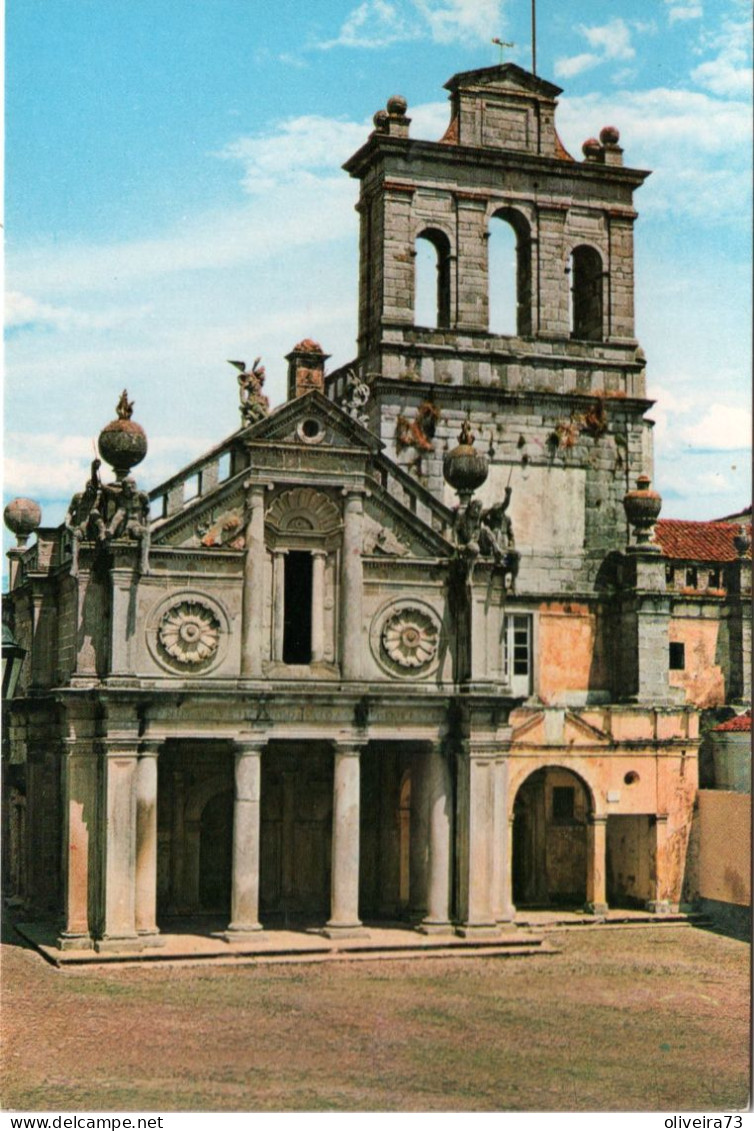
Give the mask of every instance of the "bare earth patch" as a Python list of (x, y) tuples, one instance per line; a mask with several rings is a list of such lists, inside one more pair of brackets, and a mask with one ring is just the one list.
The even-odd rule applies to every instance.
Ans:
[(552, 937), (563, 950), (556, 956), (343, 963), (278, 967), (107, 967), (55, 970), (14, 936), (3, 948), (3, 1032), (2, 1097), (4, 1110), (289, 1111), (427, 1111), (732, 1110), (746, 1107), (749, 1088), (749, 948), (745, 943), (693, 928), (576, 929)]

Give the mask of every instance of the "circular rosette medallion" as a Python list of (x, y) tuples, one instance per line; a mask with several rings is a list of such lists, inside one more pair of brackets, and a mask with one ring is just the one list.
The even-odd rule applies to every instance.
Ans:
[(221, 628), (220, 621), (211, 608), (196, 600), (184, 600), (167, 609), (160, 620), (157, 633), (160, 647), (172, 662), (187, 667), (203, 665), (213, 658), (219, 647)]
[(439, 627), (431, 615), (421, 609), (406, 606), (388, 618), (383, 625), (381, 636), (382, 646), (387, 657), (398, 666), (405, 669), (423, 669), (432, 662), (437, 652), (439, 635)]

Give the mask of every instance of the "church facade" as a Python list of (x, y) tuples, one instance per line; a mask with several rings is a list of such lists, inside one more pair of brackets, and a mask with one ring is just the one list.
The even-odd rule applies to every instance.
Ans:
[[(125, 392), (99, 446), (116, 479), (104, 484), (98, 460), (61, 528), (45, 528), (22, 500), (5, 511), (20, 547), (10, 552), (12, 632), (28, 654), (8, 713), (10, 790), (19, 801), (10, 864), (26, 905), (61, 916), (60, 946), (122, 951), (160, 943), (160, 930), (200, 915), (216, 920), (230, 940), (293, 922), (317, 926), (334, 937), (362, 933), (370, 922), (403, 920), (426, 932), (494, 936), (524, 906), (646, 907), (661, 914), (690, 899), (686, 860), (697, 781), (699, 713), (694, 680), (677, 678), (676, 605), (693, 620), (702, 604), (669, 584), (667, 556), (652, 535), (661, 500), (651, 489), (652, 441), (644, 357), (634, 333), (633, 197), (648, 173), (625, 166), (617, 129), (608, 126), (573, 159), (554, 128), (557, 87), (508, 63), (450, 79), (451, 124), (440, 142), (412, 139), (405, 100), (392, 98), (346, 169), (360, 184), (359, 321), (357, 358), (330, 374), (320, 344), (305, 338), (288, 355), (288, 400), (270, 411), (261, 367), (237, 362), (242, 427), (145, 497), (131, 475), (147, 448)], [(750, 550), (742, 534), (709, 595), (740, 699), (748, 693), (743, 622)], [(501, 231), (514, 247), (515, 326), (500, 334), (490, 323), (492, 245)], [(433, 318), (416, 324), (419, 249), (433, 256)]]

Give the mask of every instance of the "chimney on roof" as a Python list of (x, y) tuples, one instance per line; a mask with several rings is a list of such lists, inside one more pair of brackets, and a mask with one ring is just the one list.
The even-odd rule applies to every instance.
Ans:
[(286, 357), (288, 364), (288, 387), (287, 394), (290, 401), (315, 389), (324, 394), (325, 363), (331, 355), (325, 354), (319, 343), (311, 339), (304, 339), (296, 345)]

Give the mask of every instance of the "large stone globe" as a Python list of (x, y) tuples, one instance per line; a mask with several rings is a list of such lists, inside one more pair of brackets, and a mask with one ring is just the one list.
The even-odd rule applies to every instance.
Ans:
[(19, 497), (12, 500), (4, 509), (4, 520), (8, 529), (16, 535), (19, 548), (25, 546), (29, 536), (40, 526), (42, 515), (41, 508), (37, 502), (28, 498)]
[(471, 430), (470, 420), (465, 420), (458, 438), (459, 445), (445, 455), (443, 463), (443, 474), (445, 479), (457, 492), (462, 502), (466, 502), (471, 496), (476, 488), (480, 486), (486, 481), (488, 473), (488, 457), (474, 447), (475, 437)]
[(141, 425), (131, 419), (134, 402), (129, 402), (126, 390), (124, 390), (116, 408), (117, 418), (105, 426), (99, 435), (98, 444), (100, 455), (115, 471), (117, 479), (121, 480), (127, 476), (131, 469), (143, 460), (147, 453), (147, 437)]

